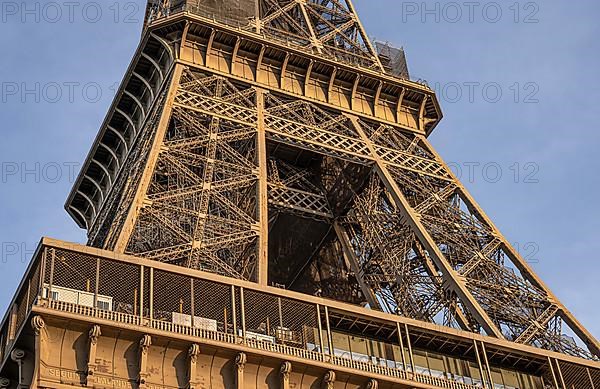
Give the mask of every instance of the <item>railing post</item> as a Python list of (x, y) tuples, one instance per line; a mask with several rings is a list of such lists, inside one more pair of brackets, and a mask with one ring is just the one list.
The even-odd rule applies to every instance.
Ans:
[(328, 339), (328, 343), (329, 353), (331, 357), (335, 356), (335, 354), (333, 344), (333, 340), (331, 332), (330, 322), (328, 308), (329, 307), (325, 306), (325, 316), (327, 332)]
[(46, 274), (47, 258), (47, 251), (49, 250), (45, 246), (42, 252), (41, 266), (40, 273), (40, 278), (38, 284), (38, 297), (43, 297), (42, 292), (43, 294), (43, 289), (45, 281)]
[(480, 355), (479, 348), (478, 344), (476, 340), (473, 341), (478, 365), (483, 387), (486, 388), (488, 387), (487, 381), (485, 378), (485, 376), (482, 361)]
[(493, 388), (495, 387), (494, 381), (492, 375), (491, 370), (487, 356), (487, 351), (484, 342), (481, 342), (482, 351), (489, 379), (490, 387)]
[[(232, 318), (233, 330), (234, 338), (237, 338), (238, 334), (237, 333), (237, 311), (236, 304), (235, 291), (235, 287), (233, 284), (231, 287), (231, 294), (232, 314)], [(225, 333), (227, 333), (229, 328), (225, 328)]]
[(140, 284), (139, 291), (140, 289), (139, 304), (139, 311), (140, 309), (139, 316), (140, 322), (141, 324), (143, 320), (144, 304), (144, 278), (145, 268), (142, 264), (140, 267)]
[(562, 385), (563, 389), (567, 389), (562, 372), (559, 361), (556, 358), (555, 361), (557, 369), (558, 376)]
[(403, 367), (403, 371), (407, 372), (408, 371), (406, 362), (404, 344), (401, 328), (400, 323), (396, 322), (397, 330), (401, 352), (401, 360)]
[(149, 283), (149, 316), (150, 320), (154, 320), (154, 309), (153, 305), (154, 293), (154, 268), (150, 267), (149, 278), (150, 276)]
[(10, 313), (8, 332), (8, 341), (12, 341), (15, 339), (16, 335), (17, 327), (16, 329), (17, 314), (17, 310), (18, 308), (16, 304), (13, 304), (11, 308)]
[(100, 262), (101, 262), (100, 258), (97, 258), (96, 265), (96, 273), (95, 278), (96, 276), (95, 283), (94, 298), (93, 302), (94, 308), (98, 308), (98, 297), (99, 293), (100, 273)]
[[(282, 304), (281, 297), (278, 297), (278, 307), (279, 321), (279, 325), (281, 329), (282, 331), (284, 327), (283, 321), (282, 306)], [(267, 329), (267, 332), (269, 332), (269, 329)]]
[(411, 341), (410, 338), (410, 334), (408, 325), (405, 322), (404, 328), (405, 326), (405, 331), (407, 339), (407, 343), (409, 355), (409, 359), (411, 367), (411, 372), (415, 374), (415, 368), (414, 359)]
[(29, 278), (27, 284), (27, 294), (26, 299), (23, 303), (22, 301), (21, 304), (27, 304), (27, 306), (26, 311), (29, 312), (31, 308), (30, 303), (31, 285), (31, 278)]
[(553, 366), (552, 360), (549, 356), (548, 359), (548, 361), (553, 381), (556, 389), (558, 389), (560, 388), (558, 382), (554, 367)]
[(317, 318), (319, 337), (319, 350), (322, 355), (324, 355), (324, 345), (322, 332), (323, 332), (321, 317), (320, 310), (320, 305), (316, 303)]
[(246, 329), (245, 310), (244, 289), (243, 287), (240, 287), (240, 298), (241, 314), (242, 332), (243, 342), (245, 345), (246, 341)]
[(190, 291), (191, 297), (190, 295), (191, 309), (191, 326), (193, 330), (195, 327), (195, 298), (194, 279), (190, 277)]
[(51, 249), (51, 259), (50, 276), (48, 290), (47, 294), (48, 293), (47, 297), (50, 302), (52, 299), (52, 289), (54, 281), (54, 273), (55, 267), (56, 253), (55, 248)]

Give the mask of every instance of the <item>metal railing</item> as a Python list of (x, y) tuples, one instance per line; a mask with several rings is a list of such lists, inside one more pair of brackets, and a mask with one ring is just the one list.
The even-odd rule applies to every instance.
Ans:
[[(214, 8), (201, 4), (182, 4), (175, 6), (156, 6), (150, 9), (147, 21), (147, 25), (167, 17), (183, 13), (189, 13), (206, 19), (216, 23), (220, 23), (239, 30), (249, 31), (256, 34), (256, 21), (255, 17), (246, 19), (242, 18), (231, 18), (222, 12), (218, 12)], [(376, 70), (375, 60), (366, 54), (370, 51), (370, 48), (361, 43), (358, 48), (357, 52), (329, 45), (325, 49), (327, 58), (351, 65), (360, 67), (365, 69)], [(282, 30), (270, 29), (262, 29), (259, 35), (266, 39), (274, 39), (285, 45), (314, 55), (316, 52), (311, 49), (311, 40), (293, 34), (289, 34)], [(408, 72), (404, 73), (399, 73), (391, 71), (386, 71), (386, 73), (401, 79), (418, 83), (425, 87), (430, 88), (428, 84), (422, 80), (411, 80)]]
[[(157, 263), (156, 267), (149, 261), (137, 261), (130, 257), (119, 258), (108, 253), (98, 254), (92, 249), (79, 246), (70, 248), (42, 245), (32, 263), (0, 328), (0, 367), (3, 366), (33, 307), (38, 306), (56, 311), (99, 320), (143, 328), (234, 345), (243, 345), (254, 349), (355, 370), (450, 389), (470, 389), (482, 387), (477, 382), (478, 377), (471, 378), (448, 372), (442, 374), (445, 378), (420, 372), (427, 370), (389, 355), (367, 356), (343, 349), (332, 341), (332, 334), (338, 334), (330, 313), (353, 315), (351, 311), (343, 313), (341, 309), (308, 302), (274, 290), (266, 291), (257, 286), (237, 286), (199, 272), (191, 274)], [(590, 381), (600, 375), (600, 371), (566, 362), (559, 362), (564, 366), (566, 379), (579, 383), (581, 372), (589, 372)], [(412, 351), (400, 342), (395, 347), (412, 356)], [(387, 339), (385, 344), (392, 346)]]
[(138, 316), (117, 312), (111, 312), (61, 301), (49, 300), (49, 307), (58, 311), (131, 325), (139, 326), (143, 325), (152, 329), (219, 342), (234, 344), (241, 344), (259, 350), (277, 353), (290, 356), (318, 362), (328, 362), (338, 366), (380, 375), (407, 380), (413, 380), (417, 382), (436, 386), (441, 388), (458, 389), (465, 389), (480, 388), (480, 386), (470, 385), (417, 373), (409, 372), (398, 369), (336, 356), (332, 356), (321, 353), (275, 343), (267, 342), (236, 335), (190, 327), (159, 320), (150, 320), (145, 322)]

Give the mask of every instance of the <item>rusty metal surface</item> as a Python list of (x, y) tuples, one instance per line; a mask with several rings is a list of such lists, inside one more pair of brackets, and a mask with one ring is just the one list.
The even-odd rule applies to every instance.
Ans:
[[(150, 1), (143, 39), (65, 208), (88, 233), (89, 246), (110, 251), (115, 260), (80, 254), (81, 248), (43, 251), (43, 266), (31, 268), (11, 307), (0, 332), (1, 358), (7, 362), (31, 313), (104, 323), (103, 327), (138, 331), (196, 338), (197, 343), (221, 342), (227, 348), (251, 347), (256, 355), (268, 354), (278, 363), (295, 358), (324, 369), (310, 378), (330, 387), (335, 380), (335, 371), (360, 371), (359, 376), (386, 377), (412, 387), (470, 388), (479, 383), (494, 388), (495, 369), (510, 367), (554, 387), (581, 387), (596, 380), (600, 345), (538, 277), (485, 214), (426, 139), (442, 117), (434, 91), (410, 81), (402, 51), (369, 42), (350, 0), (306, 1)], [(136, 363), (118, 367), (120, 379), (153, 385), (155, 344), (148, 333), (136, 341), (114, 339), (113, 349)], [(216, 361), (233, 385), (244, 385), (246, 366), (269, 387), (288, 386), (293, 379), (288, 365), (281, 365), (280, 376), (238, 354)], [(393, 368), (372, 351), (361, 353), (370, 360), (358, 363), (350, 350), (349, 358), (332, 352), (345, 336), (378, 344), (383, 349), (402, 348)], [(200, 385), (207, 370), (194, 370), (201, 357), (189, 346), (163, 351), (180, 364), (172, 374), (197, 371), (196, 378), (162, 385), (173, 387)], [(460, 372), (430, 369), (428, 374), (419, 373), (415, 366), (421, 357), (435, 365), (436, 346), (448, 358), (466, 357), (461, 363), (474, 366), (466, 385)], [(81, 356), (75, 355), (70, 368), (55, 368), (55, 374), (84, 382)], [(43, 342), (42, 316), (22, 342)], [(71, 342), (95, 342), (65, 327), (61, 336)], [(191, 278), (185, 271), (216, 275), (220, 281)], [(120, 257), (148, 259), (152, 265), (138, 265)], [(109, 368), (89, 360), (88, 372)], [(111, 353), (106, 345), (87, 352)], [(196, 328), (197, 319), (211, 328)], [(378, 385), (367, 380), (356, 385)]]

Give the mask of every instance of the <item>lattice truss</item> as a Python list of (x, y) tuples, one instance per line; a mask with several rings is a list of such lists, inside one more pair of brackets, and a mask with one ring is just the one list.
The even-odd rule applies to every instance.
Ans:
[[(525, 274), (518, 272), (520, 258), (512, 258), (508, 251), (508, 243), (493, 226), (489, 225), (459, 189), (458, 184), (424, 139), (404, 135), (389, 127), (360, 122), (360, 126), (374, 144), (402, 150), (431, 161), (440, 168), (435, 175), (429, 174), (430, 169), (419, 170), (389, 165), (388, 170), (401, 194), (424, 227), (424, 232), (431, 237), (442, 254), (441, 259), (451, 266), (474, 299), (505, 337), (519, 343), (532, 344), (547, 349), (590, 358), (591, 354), (579, 347), (572, 338), (564, 335), (560, 309), (550, 296)], [(366, 191), (357, 197), (353, 209), (345, 220), (353, 237), (352, 241), (366, 282), (374, 290), (383, 309), (419, 319), (462, 328), (479, 330), (480, 326), (464, 303), (447, 284), (449, 277), (430, 259), (434, 254), (425, 250), (406, 218), (406, 213), (398, 209), (379, 176), (375, 175)]]
[(250, 279), (254, 273), (257, 233), (256, 204), (257, 176), (256, 153), (256, 128), (242, 123), (195, 109), (195, 96), (200, 95), (248, 107), (255, 107), (255, 93), (253, 89), (240, 90), (223, 78), (209, 77), (198, 79), (188, 71), (183, 77), (172, 114), (170, 127), (165, 137), (146, 198), (146, 203), (139, 215), (127, 251), (156, 260), (209, 271), (237, 278)]
[[(255, 19), (249, 16), (255, 13), (255, 1), (242, 0), (231, 4), (216, 4), (199, 0), (158, 0), (150, 3), (148, 13), (154, 18), (167, 16), (171, 13), (186, 10), (199, 13), (203, 15), (229, 24), (234, 23), (238, 27), (260, 33), (287, 43), (325, 55), (340, 61), (384, 71), (376, 50), (370, 41), (358, 17), (351, 0), (259, 0), (258, 13)], [(228, 13), (246, 15), (238, 18)]]
[(332, 219), (333, 215), (330, 210), (327, 198), (322, 189), (315, 185), (311, 179), (311, 172), (305, 169), (301, 169), (294, 166), (283, 161), (272, 158), (269, 162), (269, 204), (276, 209), (281, 209), (285, 212), (293, 212), (305, 217), (312, 215), (316, 218)]
[[(325, 109), (305, 101), (286, 99), (271, 93), (259, 93), (253, 88), (235, 85), (223, 77), (201, 75), (185, 70), (174, 98), (170, 124), (165, 134), (145, 198), (129, 237), (126, 252), (164, 262), (212, 272), (241, 279), (255, 280), (261, 230), (258, 202), (260, 171), (258, 127), (264, 126), (269, 149), (266, 164), (270, 228), (280, 212), (315, 221), (325, 232), (306, 244), (305, 269), (327, 265), (336, 275), (320, 287), (322, 295), (357, 303), (357, 290), (371, 307), (425, 321), (506, 338), (521, 343), (590, 358), (598, 352), (585, 330), (567, 316), (568, 312), (536, 278), (504, 238), (478, 208), (423, 136)], [(591, 355), (565, 334), (577, 334), (590, 349)], [(278, 147), (297, 152), (294, 158), (282, 158)], [(127, 186), (135, 187), (140, 181), (137, 167)], [(289, 230), (289, 235), (301, 241), (308, 238)], [(337, 278), (347, 284), (330, 285)], [(297, 275), (290, 285), (310, 272)], [(309, 165), (297, 162), (304, 159), (312, 161)], [(131, 204), (130, 196), (120, 199)]]
[(373, 176), (366, 191), (355, 200), (355, 205), (349, 215), (341, 220), (350, 235), (352, 245), (360, 267), (360, 276), (374, 292), (377, 297), (376, 304), (386, 311), (400, 314), (409, 317), (432, 322), (442, 320), (445, 325), (456, 326), (451, 313), (445, 310), (443, 319), (438, 316), (446, 308), (451, 308), (449, 302), (453, 302), (456, 311), (456, 299), (446, 295), (443, 286), (443, 279), (423, 254), (423, 250), (414, 234), (403, 218), (385, 198), (385, 193), (378, 179)]
[[(98, 247), (114, 247), (124, 223), (129, 209), (135, 198), (138, 183), (142, 180), (147, 160), (152, 148), (152, 141), (156, 134), (160, 117), (165, 107), (167, 92), (165, 88), (161, 93), (155, 106), (147, 122), (140, 132), (136, 134), (135, 145), (127, 157), (121, 172), (128, 172), (119, 175), (96, 221), (88, 232), (90, 245)], [(172, 75), (166, 81), (167, 86), (171, 81)]]
[(263, 30), (272, 36), (279, 37), (305, 47), (312, 48), (317, 51), (351, 63), (355, 63), (367, 67), (381, 69), (381, 64), (374, 49), (364, 31), (350, 0), (308, 0), (304, 1), (290, 0), (262, 0), (261, 5), (260, 23)]

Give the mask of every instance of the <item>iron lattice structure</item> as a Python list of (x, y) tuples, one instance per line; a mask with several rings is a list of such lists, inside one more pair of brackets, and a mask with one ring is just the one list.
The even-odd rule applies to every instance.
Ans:
[(600, 358), (600, 344), (559, 301), (488, 218), (426, 139), (442, 117), (434, 91), (409, 79), (403, 51), (370, 43), (350, 0), (258, 1), (245, 0), (236, 2), (172, 1), (151, 2), (148, 8), (145, 38), (67, 204), (67, 209), (88, 233), (91, 246), (221, 275), (368, 306), (373, 309), (589, 359)]

